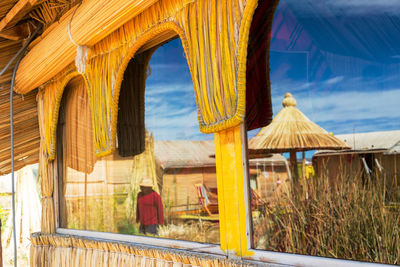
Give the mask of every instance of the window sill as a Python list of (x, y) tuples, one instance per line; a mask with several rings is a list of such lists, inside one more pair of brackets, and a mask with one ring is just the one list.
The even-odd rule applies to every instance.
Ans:
[(254, 255), (249, 257), (245, 257), (242, 259), (252, 261), (270, 263), (289, 266), (296, 266), (319, 267), (339, 267), (362, 267), (377, 266), (381, 267), (388, 266), (394, 266), (392, 265), (364, 262), (349, 260), (312, 256), (296, 254), (285, 253), (281, 252), (263, 251), (259, 250), (250, 249), (248, 250), (254, 252)]

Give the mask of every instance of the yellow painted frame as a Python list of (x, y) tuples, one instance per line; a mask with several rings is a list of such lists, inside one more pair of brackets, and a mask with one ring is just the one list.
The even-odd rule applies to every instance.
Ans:
[(227, 252), (229, 255), (233, 253), (239, 257), (251, 256), (255, 253), (249, 250), (250, 235), (249, 222), (249, 210), (248, 195), (247, 170), (246, 132), (244, 124), (240, 125), (221, 132), (215, 133), (215, 149), (217, 176), (218, 198), (219, 209), (221, 249)]

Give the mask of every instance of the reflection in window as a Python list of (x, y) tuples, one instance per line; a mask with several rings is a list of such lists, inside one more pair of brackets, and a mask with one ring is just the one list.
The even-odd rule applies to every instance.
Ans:
[(60, 143), (58, 161), (63, 164), (60, 187), (60, 221), (63, 228), (99, 231), (128, 234), (157, 236), (167, 238), (212, 243), (219, 243), (219, 229), (215, 157), (213, 135), (200, 134), (193, 86), (181, 42), (176, 39), (170, 42), (137, 55), (131, 60), (125, 72), (120, 94), (117, 133), (118, 138), (116, 151), (108, 156), (96, 158), (94, 154), (91, 119), (86, 90), (82, 79), (78, 78), (71, 81), (66, 88), (61, 106), (58, 132)]
[[(400, 74), (399, 48), (400, 32), (398, 27), (400, 3), (381, 1), (308, 1), (281, 0), (274, 17), (272, 29), (270, 59), (271, 90), (275, 124), (287, 126), (269, 131), (267, 127), (249, 133), (249, 174), (252, 202), (253, 247), (257, 249), (382, 263), (399, 264), (400, 260), (400, 153), (400, 106), (398, 102), (400, 98)], [(326, 140), (318, 140), (316, 128), (309, 127), (308, 131), (288, 127), (290, 120), (300, 122), (304, 118), (282, 116), (281, 112), (289, 107), (299, 109), (311, 121), (325, 130), (327, 135), (344, 142), (347, 147), (324, 147)], [(302, 146), (290, 147), (283, 137), (289, 132)], [(276, 147), (271, 147), (271, 134), (275, 142)], [(315, 147), (305, 145), (316, 142)], [(276, 168), (279, 161), (282, 167)]]

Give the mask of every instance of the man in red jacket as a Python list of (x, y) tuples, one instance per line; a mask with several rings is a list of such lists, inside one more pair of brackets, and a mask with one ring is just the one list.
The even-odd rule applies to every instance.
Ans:
[(144, 234), (158, 235), (158, 225), (163, 225), (164, 223), (163, 207), (160, 195), (152, 189), (153, 184), (151, 178), (145, 178), (140, 185), (141, 190), (138, 194), (137, 199), (137, 207), (136, 222), (140, 222), (140, 226), (139, 231)]

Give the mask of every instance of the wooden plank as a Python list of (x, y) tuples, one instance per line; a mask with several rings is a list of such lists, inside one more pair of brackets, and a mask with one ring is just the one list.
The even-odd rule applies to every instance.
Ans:
[(31, 8), (39, 2), (39, 0), (19, 0), (14, 6), (0, 22), (0, 32), (11, 27), (15, 26), (19, 21), (21, 19), (31, 10)]
[[(72, 14), (70, 12), (61, 18), (57, 26), (52, 29), (22, 60), (16, 75), (15, 87), (15, 91), (19, 93), (24, 94), (34, 89), (49, 80), (66, 67), (73, 61), (76, 54), (76, 47), (71, 41), (68, 35), (68, 25), (71, 19)], [(77, 9), (71, 24), (71, 31), (75, 42), (81, 45), (86, 45), (91, 46), (98, 42), (147, 8), (159, 0), (128, 0), (122, 1), (112, 0), (88, 0), (82, 2), (81, 6)]]

